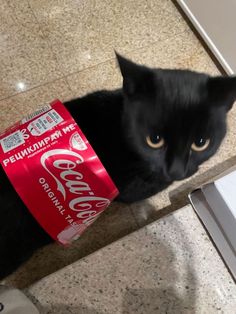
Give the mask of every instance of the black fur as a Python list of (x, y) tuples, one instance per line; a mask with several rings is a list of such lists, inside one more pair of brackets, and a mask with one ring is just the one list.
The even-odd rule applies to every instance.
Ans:
[[(218, 148), (226, 132), (226, 114), (236, 98), (236, 78), (211, 77), (207, 75), (188, 71), (152, 69), (137, 65), (118, 55), (118, 60), (124, 81), (123, 90), (109, 91), (100, 91), (65, 103), (65, 105), (78, 123), (92, 145), (120, 191), (118, 200), (129, 203), (147, 198), (164, 189), (174, 181), (186, 178), (197, 171), (199, 165), (213, 155)], [(44, 232), (25, 207), (8, 180), (2, 169), (0, 169), (0, 249), (1, 253), (0, 264), (0, 279), (15, 271), (18, 266), (30, 257), (36, 249), (52, 241), (48, 235)], [(164, 138), (165, 144), (162, 148), (158, 149), (151, 148), (145, 140), (148, 135), (154, 136), (158, 135)], [(209, 147), (202, 152), (196, 152), (191, 149), (192, 143), (201, 139), (210, 139)]]

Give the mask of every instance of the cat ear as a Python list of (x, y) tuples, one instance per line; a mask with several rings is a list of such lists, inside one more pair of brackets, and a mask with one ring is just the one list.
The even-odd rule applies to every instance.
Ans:
[(116, 53), (117, 60), (120, 68), (121, 73), (123, 77), (123, 89), (127, 96), (139, 95), (145, 93), (150, 92), (153, 90), (154, 80), (154, 74), (152, 70), (144, 66), (138, 65)]
[(236, 77), (226, 77), (220, 76), (222, 77), (213, 77), (209, 78), (208, 86), (208, 90), (211, 100), (216, 103), (227, 106), (227, 110), (230, 110), (233, 104), (236, 99)]

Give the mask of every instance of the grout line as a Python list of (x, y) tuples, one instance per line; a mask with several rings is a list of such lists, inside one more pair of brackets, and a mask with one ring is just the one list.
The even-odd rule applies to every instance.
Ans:
[[(0, 99), (0, 101), (2, 101), (21, 94), (29, 92), (35, 89), (48, 84), (52, 83), (61, 79), (64, 79), (70, 92), (74, 95), (74, 92), (70, 85), (70, 84), (67, 79), (70, 75), (74, 75), (74, 74), (82, 72), (86, 70), (92, 69), (96, 67), (116, 59), (115, 58), (115, 56), (111, 58), (109, 58), (103, 61), (76, 71), (65, 74), (61, 67), (56, 55), (53, 50), (48, 39), (44, 32), (40, 22), (39, 21), (35, 13), (30, 4), (29, 0), (27, 0), (27, 2), (34, 18), (40, 29), (44, 38), (44, 39), (52, 53), (58, 68), (58, 70), (62, 75), (62, 76), (55, 79), (33, 87), (24, 91), (17, 93), (12, 94), (6, 97)], [(145, 45), (136, 49), (129, 49), (125, 52), (129, 53), (136, 52), (154, 45), (158, 42), (158, 39), (146, 45)], [(185, 31), (184, 29), (183, 31), (176, 34), (172, 36), (170, 36), (166, 39), (162, 41), (165, 42), (174, 38), (179, 35), (183, 34)]]
[[(4, 100), (8, 99), (15, 96), (29, 92), (35, 89), (55, 82), (59, 80), (63, 80), (64, 79), (70, 91), (74, 94), (74, 92), (69, 83), (67, 79), (69, 76), (80, 73), (87, 70), (90, 70), (108, 62), (114, 61), (116, 60), (115, 56), (111, 58), (109, 58), (96, 64), (86, 67), (83, 69), (77, 71), (71, 72), (67, 74), (50, 81), (48, 81), (42, 84), (38, 85), (21, 92), (15, 93), (3, 98), (0, 98), (0, 102)], [(141, 50), (155, 45), (158, 41), (155, 41), (149, 44), (138, 48), (139, 49), (133, 49), (125, 51), (130, 54), (130, 53), (137, 52)], [(182, 31), (184, 32), (181, 32), (176, 35), (171, 36), (167, 39), (162, 42), (164, 42), (184, 33), (186, 31)], [(58, 63), (57, 59), (56, 62)]]
[(45, 83), (38, 85), (28, 89), (21, 92), (15, 93), (11, 95), (0, 99), (0, 103), (1, 102), (8, 99), (12, 98), (19, 95), (27, 93), (40, 87), (42, 87), (48, 84), (50, 84), (60, 80), (63, 80), (64, 78), (65, 77), (61, 77), (56, 79), (55, 79), (51, 81), (49, 81)]
[[(34, 86), (33, 87), (20, 92), (17, 92), (5, 97), (1, 98), (0, 97), (0, 102), (11, 98), (21, 94), (24, 94), (31, 91), (35, 89), (60, 80), (64, 79), (65, 75), (64, 75), (63, 71), (61, 71), (59, 62), (58, 61), (45, 35), (37, 18), (28, 0), (27, 1), (28, 5), (33, 17), (34, 17), (35, 21), (39, 28), (43, 36), (44, 41), (46, 42), (48, 47), (51, 51), (52, 53), (58, 68), (57, 67), (58, 73), (62, 75), (50, 81)], [(70, 92), (73, 93), (73, 92), (70, 87), (67, 80), (65, 78), (65, 82), (66, 82)], [(15, 10), (13, 10), (14, 18), (15, 16), (15, 21), (17, 21), (17, 16), (15, 12)]]
[[(0, 101), (2, 101), (8, 99), (17, 95), (31, 91), (39, 87), (52, 83), (61, 79), (64, 79), (70, 92), (74, 95), (74, 92), (70, 85), (70, 84), (67, 79), (70, 75), (74, 75), (74, 74), (82, 72), (86, 70), (89, 70), (113, 60), (115, 60), (115, 56), (111, 58), (109, 58), (103, 61), (76, 71), (65, 74), (58, 60), (56, 55), (53, 50), (49, 41), (33, 9), (30, 4), (30, 0), (27, 0), (28, 5), (30, 10), (31, 10), (33, 16), (41, 31), (45, 41), (46, 42), (48, 47), (51, 51), (57, 65), (58, 71), (63, 75), (59, 77), (54, 79), (55, 80), (48, 81), (42, 84), (38, 85), (35, 86), (22, 92), (12, 94), (6, 97), (1, 98)], [(125, 52), (123, 53), (127, 53), (132, 54), (132, 52), (137, 52), (143, 49), (153, 46), (157, 43), (158, 43), (158, 39), (146, 45), (144, 45), (136, 49), (129, 49)], [(177, 33), (172, 36), (170, 36), (164, 40), (163, 39), (163, 43), (172, 39), (186, 32), (186, 30)]]
[(71, 93), (72, 98), (71, 99), (75, 97), (75, 93), (73, 89), (71, 87), (68, 81), (66, 76), (64, 76), (63, 79), (65, 82), (68, 88)]
[[(62, 73), (62, 76), (55, 79), (33, 87), (24, 91), (17, 93), (12, 94), (6, 97), (0, 99), (0, 101), (2, 101), (21, 94), (29, 92), (35, 89), (46, 85), (57, 81), (61, 79), (63, 80), (64, 79), (68, 87), (72, 94), (74, 94), (74, 92), (69, 83), (67, 79), (70, 75), (73, 75), (82, 72), (86, 70), (89, 70), (106, 63), (116, 59), (115, 56), (111, 58), (109, 58), (105, 60), (95, 64), (76, 71), (65, 74), (61, 69), (60, 64), (54, 52), (53, 51), (51, 46), (48, 41), (34, 12), (28, 0), (27, 1), (27, 2), (34, 17), (42, 33), (45, 38), (43, 39), (47, 42), (48, 46), (48, 47), (51, 51), (58, 66), (58, 70)], [(127, 53), (132, 54), (133, 52), (137, 52), (143, 49), (153, 46), (158, 43), (158, 39), (146, 45), (142, 46), (136, 49), (130, 49), (123, 53)], [(172, 36), (170, 36), (164, 40), (163, 39), (163, 43), (172, 39), (186, 32), (186, 30), (184, 30)]]
[[(83, 68), (83, 69), (72, 72), (69, 73), (64, 76), (65, 78), (71, 75), (73, 75), (77, 73), (92, 69), (98, 66), (116, 59), (115, 55), (114, 57), (109, 58), (105, 60), (90, 66)], [(137, 52), (143, 49), (156, 45), (159, 41), (160, 40), (157, 40), (152, 42), (147, 45), (145, 45), (136, 49), (133, 49), (125, 51), (124, 54), (127, 53), (131, 54), (129, 53)], [(176, 37), (180, 35), (185, 33), (185, 31), (181, 32), (178, 33), (178, 34), (171, 36), (164, 40), (163, 39), (163, 43)], [(119, 49), (115, 49), (114, 47), (114, 51)]]
[(67, 81), (67, 77), (69, 77), (71, 75), (82, 72), (86, 70), (94, 68), (104, 63), (108, 62), (112, 60), (115, 60), (115, 58), (110, 58), (97, 64), (80, 70), (73, 72), (70, 73), (66, 75), (64, 75), (53, 80), (48, 81), (42, 84), (34, 86), (34, 87), (28, 89), (21, 92), (18, 92), (2, 98), (0, 98), (0, 102), (2, 101), (21, 94), (24, 94), (31, 91), (35, 89), (46, 85), (49, 84), (53, 83), (60, 80), (65, 80), (69, 89), (72, 93), (74, 93), (70, 86), (69, 82)]
[(88, 70), (92, 70), (90, 69), (96, 68), (96, 67), (111, 61), (114, 60), (116, 60), (116, 58), (114, 57), (110, 58), (109, 58), (104, 61), (102, 61), (94, 65), (89, 66), (83, 69), (77, 71), (71, 72), (65, 75), (64, 78), (68, 78), (67, 77), (81, 72)]

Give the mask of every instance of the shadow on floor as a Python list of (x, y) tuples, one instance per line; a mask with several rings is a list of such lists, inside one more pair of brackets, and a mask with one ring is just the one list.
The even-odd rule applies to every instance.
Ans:
[(139, 227), (136, 223), (129, 207), (123, 204), (113, 203), (101, 216), (95, 223), (88, 228), (81, 238), (76, 241), (69, 247), (65, 248), (55, 243), (47, 246), (37, 251), (30, 260), (23, 265), (13, 274), (7, 278), (4, 282), (9, 285), (22, 289), (30, 285), (44, 277), (88, 255), (138, 229)]
[[(207, 171), (203, 174), (195, 176), (188, 181), (184, 183), (176, 189), (170, 192), (171, 205), (159, 210), (152, 204), (148, 200), (131, 205), (133, 209), (128, 206), (123, 204), (113, 203), (110, 207), (86, 232), (81, 238), (69, 248), (65, 249), (55, 244), (50, 245), (36, 252), (32, 258), (26, 263), (14, 274), (8, 278), (5, 282), (19, 288), (23, 288), (28, 286), (46, 276), (66, 266), (123, 237), (145, 225), (154, 221), (188, 204), (187, 196), (189, 192), (201, 184), (221, 173), (230, 167), (236, 164), (236, 156)], [(145, 220), (137, 221), (131, 210), (135, 211), (136, 218), (140, 209), (145, 210)]]
[[(146, 313), (151, 314), (161, 314), (165, 313), (170, 314), (179, 314), (196, 313), (196, 305), (197, 283), (195, 273), (192, 248), (186, 238), (185, 232), (177, 220), (173, 217), (172, 221), (169, 226), (167, 225), (164, 227), (169, 228), (174, 224), (175, 228), (175, 234), (178, 241), (178, 258), (175, 253), (176, 249), (174, 242), (171, 246), (166, 244), (155, 237), (153, 241), (158, 241), (158, 252), (152, 255), (156, 255), (160, 257), (160, 263), (156, 267), (152, 264), (151, 268), (153, 280), (147, 285), (153, 288), (144, 288), (147, 283), (143, 284), (143, 288), (136, 289), (132, 287), (127, 288), (123, 298), (123, 309), (122, 314), (142, 314)], [(192, 258), (189, 259), (185, 258), (185, 253)], [(138, 284), (142, 287), (142, 279)], [(180, 254), (183, 258), (179, 258)]]
[[(165, 243), (164, 237), (158, 238), (153, 233), (147, 234), (147, 243), (152, 242), (152, 246), (148, 246), (143, 252), (145, 259), (145, 263), (142, 256), (140, 259), (134, 258), (130, 255), (127, 262), (114, 268), (112, 266), (113, 272), (109, 272), (100, 283), (98, 283), (97, 292), (102, 286), (105, 290), (111, 279), (113, 284), (107, 295), (103, 296), (98, 293), (93, 295), (85, 293), (93, 283), (93, 277), (81, 294), (86, 298), (80, 298), (81, 287), (79, 283), (80, 274), (73, 288), (68, 287), (68, 296), (73, 295), (72, 299), (67, 301), (67, 304), (54, 304), (60, 297), (60, 291), (53, 292), (52, 296), (43, 301), (41, 306), (34, 296), (29, 296), (38, 307), (42, 314), (101, 314), (105, 313), (128, 314), (183, 314), (196, 313), (197, 304), (196, 306), (197, 283), (195, 273), (194, 254), (192, 247), (188, 242), (185, 232), (182, 228), (181, 224), (173, 217), (172, 221), (167, 222), (166, 228), (174, 227), (178, 245), (178, 250), (176, 251), (175, 243), (171, 241), (171, 235)], [(134, 250), (141, 250), (142, 243), (138, 241), (134, 241)], [(128, 265), (133, 269), (127, 269), (127, 277), (123, 275), (126, 273), (121, 270)], [(78, 291), (78, 295), (75, 295), (75, 291)], [(72, 300), (76, 297), (76, 301)]]

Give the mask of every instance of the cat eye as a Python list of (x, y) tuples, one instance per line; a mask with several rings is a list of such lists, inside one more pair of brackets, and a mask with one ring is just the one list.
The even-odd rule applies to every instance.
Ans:
[(192, 143), (191, 148), (193, 151), (200, 152), (206, 150), (210, 143), (210, 139), (206, 139), (200, 138), (199, 139)]
[(161, 136), (157, 135), (151, 135), (146, 137), (146, 141), (147, 143), (151, 148), (158, 149), (164, 146), (164, 140)]

